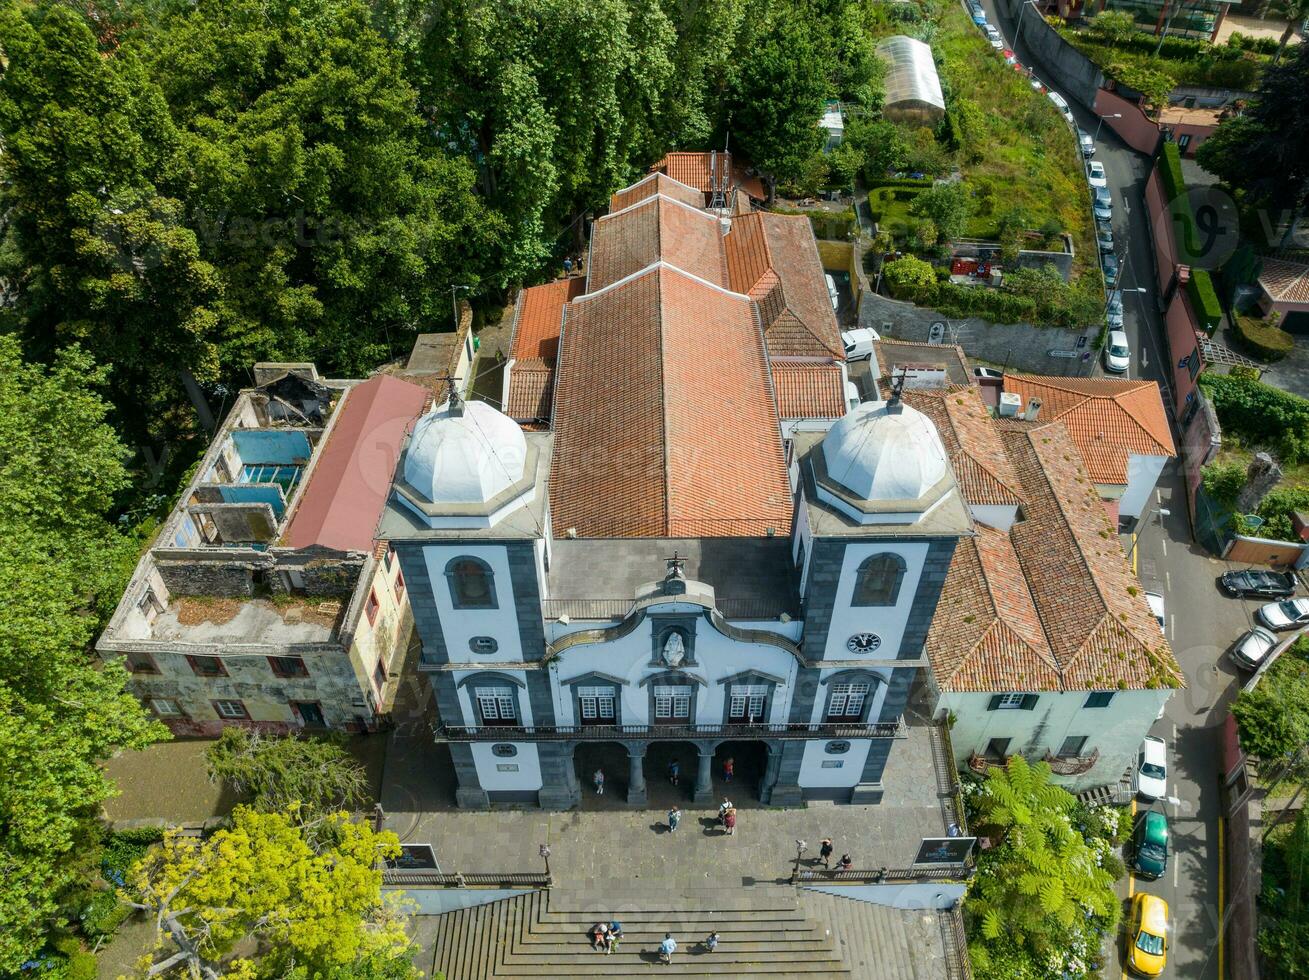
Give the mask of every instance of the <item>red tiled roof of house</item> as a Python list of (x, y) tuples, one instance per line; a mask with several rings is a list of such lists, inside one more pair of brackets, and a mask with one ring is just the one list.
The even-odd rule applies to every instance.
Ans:
[(282, 537), (281, 545), (294, 548), (317, 546), (342, 551), (370, 552), (374, 545), (374, 532), (386, 502), (406, 430), (429, 403), (428, 390), (383, 374), (351, 388), (334, 416), (325, 446), (319, 446), (310, 476)]
[(846, 411), (843, 374), (838, 364), (784, 362), (774, 359), (771, 363), (772, 375), (777, 397), (780, 417), (784, 419), (823, 418), (840, 418)]
[(582, 277), (568, 277), (540, 285), (528, 287), (520, 291), (516, 305), (510, 356), (515, 359), (538, 359), (552, 363), (556, 358), (564, 304), (582, 294), (586, 284)]
[(948, 389), (906, 389), (903, 393), (904, 402), (924, 413), (935, 425), (944, 445), (965, 502), (972, 506), (1001, 505), (1018, 505), (1022, 500), (1021, 486), (1008, 455), (976, 386), (953, 386)]
[(1021, 423), (1008, 428), (1040, 427), (1049, 420), (1063, 423), (1080, 451), (1082, 459), (1095, 482), (1101, 484), (1125, 485), (1128, 481), (1129, 457), (1134, 454), (1172, 457), (1177, 454), (1157, 382), (1152, 381), (1098, 378), (1071, 378), (1005, 374), (1004, 391), (1018, 393), (1025, 403), (1036, 397), (1043, 403), (1036, 423)]
[[(713, 190), (711, 179), (711, 152), (686, 152), (671, 152), (650, 168), (652, 172), (661, 172), (685, 184), (692, 186), (707, 194)], [(731, 175), (730, 190), (733, 185), (760, 201), (767, 197), (767, 192), (760, 178), (748, 175), (744, 166), (729, 153), (719, 152), (717, 156), (717, 166), (722, 167), (725, 159)]]
[(661, 260), (715, 285), (726, 286), (727, 279), (722, 230), (717, 218), (711, 214), (664, 196), (646, 197), (626, 209), (602, 217), (593, 224), (586, 291), (594, 293)]
[(524, 359), (515, 362), (510, 370), (508, 391), (503, 412), (519, 423), (548, 423), (551, 417), (555, 368), (554, 361), (547, 362), (540, 359)]
[(1300, 303), (1309, 303), (1309, 265), (1265, 257), (1258, 280), (1260, 285), (1273, 301)]
[(696, 208), (705, 207), (704, 194), (699, 188), (690, 186), (665, 174), (656, 172), (637, 182), (614, 193), (610, 201), (610, 212), (616, 212), (648, 197), (660, 194), (682, 202)]
[[(606, 289), (569, 303), (555, 397), (555, 432), (549, 503), (556, 528), (575, 528), (581, 537), (732, 537), (790, 533), (791, 498), (765, 347), (751, 306), (745, 298), (707, 284), (668, 264), (659, 264)], [(706, 356), (705, 325), (714, 327), (714, 356)]]
[(770, 356), (818, 356), (844, 359), (844, 347), (826, 286), (823, 269), (810, 222), (806, 216), (755, 212), (735, 218), (725, 239), (728, 280), (733, 290), (749, 295), (758, 302)]

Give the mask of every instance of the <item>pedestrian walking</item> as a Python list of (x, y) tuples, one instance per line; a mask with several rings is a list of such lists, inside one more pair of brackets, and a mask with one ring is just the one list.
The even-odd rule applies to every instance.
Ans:
[(565, 257), (563, 261), (563, 266), (566, 277), (571, 276), (573, 268), (573, 262), (571, 257)]
[(668, 770), (668, 778), (671, 785), (675, 786), (679, 786), (680, 770), (680, 764), (677, 760), (669, 761)]
[(720, 822), (725, 814), (729, 809), (734, 809), (734, 806), (728, 798), (724, 797), (723, 801), (720, 805), (718, 815)]
[(719, 934), (714, 930), (707, 938), (704, 944), (707, 951), (711, 953), (715, 951), (719, 944)]
[(832, 856), (834, 852), (833, 841), (829, 838), (823, 838), (820, 843), (820, 850), (819, 857), (825, 869), (830, 869), (830, 864)]
[(723, 761), (722, 771), (724, 782), (730, 783), (734, 775), (734, 757), (729, 757)]
[(734, 835), (737, 819), (737, 812), (734, 807), (729, 809), (725, 812), (723, 820), (727, 835)]
[(660, 962), (664, 964), (671, 964), (673, 954), (677, 948), (677, 944), (670, 933), (666, 933), (664, 939), (661, 943), (659, 949)]
[(593, 779), (596, 795), (603, 795), (604, 791), (605, 775), (602, 768), (598, 768), (593, 775)]
[(679, 825), (682, 814), (680, 808), (675, 805), (668, 812), (668, 823), (670, 833), (675, 831)]
[(848, 853), (844, 853), (838, 863), (838, 870), (845, 871), (851, 870), (853, 866), (852, 859)]

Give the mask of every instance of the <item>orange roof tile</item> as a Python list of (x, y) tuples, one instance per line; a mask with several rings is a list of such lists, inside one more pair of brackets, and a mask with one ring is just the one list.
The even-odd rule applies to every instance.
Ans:
[(510, 357), (521, 360), (538, 359), (553, 363), (556, 357), (564, 304), (582, 294), (585, 288), (585, 280), (580, 277), (571, 277), (520, 290), (516, 306)]
[[(556, 528), (575, 528), (582, 537), (732, 537), (790, 533), (791, 501), (777, 414), (764, 346), (750, 303), (743, 297), (708, 285), (667, 264), (658, 264), (607, 289), (569, 303), (557, 384), (550, 506)], [(705, 357), (705, 325), (712, 324), (716, 342), (715, 357)]]
[(1265, 257), (1258, 280), (1260, 284), (1272, 300), (1282, 302), (1309, 303), (1309, 265)]
[(839, 366), (834, 364), (783, 362), (774, 359), (771, 363), (773, 381), (776, 390), (780, 417), (786, 419), (819, 418), (840, 418), (846, 411), (843, 375)]
[(727, 279), (722, 230), (717, 217), (662, 195), (645, 198), (625, 209), (602, 217), (593, 224), (586, 292), (596, 292), (661, 260), (716, 285), (726, 286)]
[(703, 191), (683, 183), (662, 173), (652, 173), (636, 183), (617, 191), (610, 198), (610, 212), (616, 212), (648, 197), (660, 194), (682, 202), (697, 208), (702, 208), (705, 204)]
[(515, 362), (510, 370), (509, 385), (504, 411), (509, 417), (521, 423), (543, 422), (547, 424), (551, 417), (555, 368), (553, 361), (544, 361), (540, 359), (523, 359)]
[(1079, 450), (1088, 471), (1097, 484), (1127, 484), (1130, 455), (1176, 456), (1172, 435), (1157, 383), (1152, 381), (1099, 378), (1068, 378), (1005, 374), (1004, 391), (1018, 393), (1026, 402), (1034, 397), (1042, 400), (1041, 414), (1035, 424), (1038, 428), (1046, 421), (1059, 421), (1065, 426)]
[[(683, 152), (671, 152), (651, 167), (651, 171), (664, 173), (683, 183), (697, 188), (706, 194), (712, 191), (710, 152)], [(731, 175), (729, 190), (733, 184), (752, 197), (763, 201), (768, 195), (761, 178), (748, 175), (746, 168), (729, 153), (718, 152), (715, 166), (722, 167), (725, 161)]]
[(1003, 443), (977, 388), (973, 386), (954, 386), (948, 389), (906, 389), (903, 393), (904, 401), (925, 414), (936, 425), (965, 501), (972, 506), (999, 505), (1016, 505), (1022, 502), (1021, 487)]

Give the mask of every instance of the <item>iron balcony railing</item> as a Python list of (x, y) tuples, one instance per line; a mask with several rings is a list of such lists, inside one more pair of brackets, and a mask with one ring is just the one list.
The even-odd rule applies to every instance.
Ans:
[(543, 873), (521, 872), (487, 873), (444, 873), (427, 869), (388, 869), (383, 870), (383, 883), (387, 885), (435, 888), (495, 887), (510, 888), (548, 887), (551, 883), (550, 877)]
[(792, 739), (873, 739), (907, 738), (907, 730), (902, 719), (894, 722), (863, 724), (838, 723), (800, 724), (651, 724), (525, 726), (492, 725), (474, 726), (439, 725), (435, 727), (436, 741), (452, 742), (497, 741), (495, 742), (570, 740), (606, 741), (618, 739), (677, 739), (706, 737), (752, 739), (769, 738)]

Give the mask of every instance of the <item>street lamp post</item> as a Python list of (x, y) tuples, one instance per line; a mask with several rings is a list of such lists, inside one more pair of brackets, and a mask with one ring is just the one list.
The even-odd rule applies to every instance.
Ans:
[(1114, 113), (1100, 116), (1095, 133), (1093, 137), (1093, 141), (1098, 141), (1098, 138), (1104, 119), (1109, 118), (1122, 119), (1122, 113)]
[(460, 319), (457, 295), (459, 290), (469, 290), (473, 287), (469, 285), (452, 285), (451, 289), (452, 297), (453, 325), (454, 329), (458, 331)]
[(543, 843), (539, 847), (539, 853), (544, 861), (545, 867), (545, 872), (548, 884), (553, 884), (552, 875), (550, 869), (549, 859), (551, 855), (551, 850), (548, 844)]
[(791, 882), (794, 883), (798, 881), (799, 870), (802, 855), (807, 848), (807, 844), (804, 840), (798, 839), (795, 841), (797, 849)]
[(1027, 8), (1030, 4), (1034, 5), (1035, 0), (1025, 0), (1021, 7), (1019, 20), (1016, 28), (1013, 46), (1016, 50), (1023, 24), (1023, 19)]

